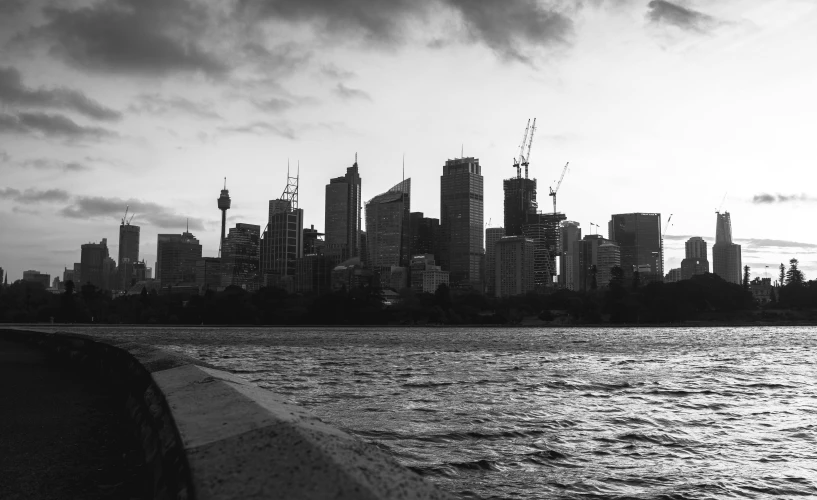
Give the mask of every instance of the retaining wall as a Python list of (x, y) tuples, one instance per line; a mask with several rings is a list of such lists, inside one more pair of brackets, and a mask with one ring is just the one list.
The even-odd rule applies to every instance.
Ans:
[(154, 497), (158, 499), (354, 499), (445, 499), (452, 498), (398, 463), (383, 451), (321, 421), (305, 409), (284, 402), (280, 396), (251, 384), (231, 373), (217, 369), (200, 361), (141, 344), (114, 341), (95, 336), (16, 330), (0, 330), (2, 337), (36, 344), (113, 383), (125, 393), (127, 410), (139, 434), (146, 461), (153, 477)]

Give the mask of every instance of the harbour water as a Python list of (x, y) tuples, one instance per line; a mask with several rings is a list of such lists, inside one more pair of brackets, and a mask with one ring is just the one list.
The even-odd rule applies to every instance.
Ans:
[(817, 497), (817, 327), (707, 328), (596, 328), (590, 329), (474, 328), (126, 328), (94, 330), (178, 351), (232, 371), (307, 408), (325, 420), (377, 445), (445, 490), (465, 498), (637, 498), (696, 499)]

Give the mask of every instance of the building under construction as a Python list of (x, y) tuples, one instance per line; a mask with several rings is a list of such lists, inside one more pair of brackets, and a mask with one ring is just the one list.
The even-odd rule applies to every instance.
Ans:
[(268, 223), (263, 233), (261, 244), (261, 269), (264, 285), (275, 284), (287, 279), (292, 280), (296, 273), (296, 261), (303, 256), (303, 210), (298, 207), (298, 176), (291, 176), (288, 170), (287, 179), (287, 186), (279, 199), (269, 201)]
[(534, 244), (534, 285), (537, 290), (554, 285), (554, 276), (558, 275), (556, 260), (556, 256), (561, 254), (560, 239), (560, 223), (567, 219), (564, 213), (538, 213), (530, 216), (527, 224), (523, 226), (522, 233), (525, 237), (532, 240)]

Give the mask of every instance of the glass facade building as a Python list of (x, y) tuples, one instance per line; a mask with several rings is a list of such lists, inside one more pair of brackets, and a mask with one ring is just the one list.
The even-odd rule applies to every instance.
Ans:
[(664, 276), (663, 263), (663, 253), (661, 231), (661, 215), (657, 213), (632, 213), (628, 214), (614, 214), (608, 225), (608, 238), (619, 244), (621, 255), (621, 265), (624, 275), (625, 281), (632, 281), (636, 271), (642, 284), (652, 281), (662, 281)]
[(156, 277), (160, 282), (163, 289), (183, 283), (190, 284), (196, 282), (196, 261), (202, 258), (202, 248), (198, 240), (189, 231), (181, 234), (159, 234), (157, 244), (157, 265)]
[(709, 272), (709, 263), (707, 259), (707, 243), (700, 237), (691, 237), (685, 244), (685, 258), (681, 261), (680, 276), (680, 280), (686, 280), (691, 278), (692, 276)]
[(260, 264), (259, 254), (260, 240), (260, 225), (238, 223), (235, 227), (230, 229), (223, 246), (221, 262), (221, 270), (222, 274), (221, 285), (224, 289), (229, 286), (238, 286), (249, 291), (254, 291), (258, 289)]
[(483, 281), (480, 271), (484, 248), (483, 199), (483, 179), (478, 159), (470, 157), (445, 161), (441, 178), (441, 207), (440, 228), (441, 236), (439, 261), (443, 270), (449, 271), (450, 286), (454, 287), (482, 289)]
[(496, 243), (495, 260), (495, 297), (503, 297), (521, 295), (534, 290), (535, 286), (534, 279), (534, 241), (521, 236), (507, 236), (502, 238)]
[(361, 239), (362, 181), (359, 174), (357, 160), (352, 167), (347, 168), (347, 172), (345, 176), (334, 178), (326, 185), (325, 202), (325, 252), (337, 262), (342, 262), (351, 258), (360, 256), (361, 250)]
[(485, 261), (486, 283), (486, 293), (490, 296), (495, 295), (495, 286), (496, 280), (495, 271), (496, 265), (495, 256), (496, 242), (506, 235), (504, 228), (487, 228), (485, 232)]
[(81, 273), (82, 282), (76, 284), (79, 290), (79, 286), (89, 283), (101, 289), (108, 289), (109, 282), (109, 278), (105, 270), (106, 265), (105, 261), (109, 256), (109, 251), (107, 245), (107, 239), (103, 238), (99, 244), (91, 243), (81, 245)]
[(732, 242), (732, 234), (731, 217), (728, 211), (723, 213), (717, 213), (716, 228), (716, 242), (713, 246), (713, 273), (719, 276), (730, 283), (741, 284), (742, 278), (741, 246)]
[(504, 226), (506, 235), (510, 236), (523, 235), (523, 226), (531, 222), (530, 217), (535, 215), (537, 211), (536, 190), (536, 180), (525, 178), (518, 177), (503, 180), (504, 202)]
[(288, 199), (269, 200), (268, 223), (261, 242), (261, 272), (265, 275), (273, 274), (281, 276), (294, 276), (296, 269), (296, 261), (303, 256), (303, 210), (299, 208), (294, 208)]
[(411, 257), (419, 255), (429, 254), (433, 255), (435, 259), (439, 259), (439, 252), (440, 226), (439, 219), (424, 217), (423, 212), (411, 212), (409, 216), (409, 254)]
[(117, 288), (121, 290), (127, 290), (135, 281), (133, 266), (139, 260), (140, 227), (138, 226), (122, 223), (119, 229), (118, 268), (118, 275), (119, 273)]
[(382, 275), (386, 275), (388, 270), (393, 266), (407, 266), (409, 259), (409, 246), (410, 242), (409, 225), (411, 180), (407, 179), (392, 188), (387, 192), (374, 197), (366, 205), (367, 264), (372, 270), (380, 271)]

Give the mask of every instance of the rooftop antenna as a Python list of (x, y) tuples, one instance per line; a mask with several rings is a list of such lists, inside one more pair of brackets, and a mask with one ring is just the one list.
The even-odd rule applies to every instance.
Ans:
[(226, 189), (226, 177), (224, 177), (224, 185), (223, 189), (227, 190)]
[(402, 177), (403, 183), (405, 180), (405, 153), (403, 153), (402, 166)]
[(355, 166), (357, 165), (358, 161), (358, 154), (359, 153), (355, 152), (355, 163), (354, 161)]
[(717, 209), (716, 208), (716, 213), (718, 213), (719, 214), (724, 203), (728, 194), (728, 190), (727, 192), (725, 192), (721, 202)]

